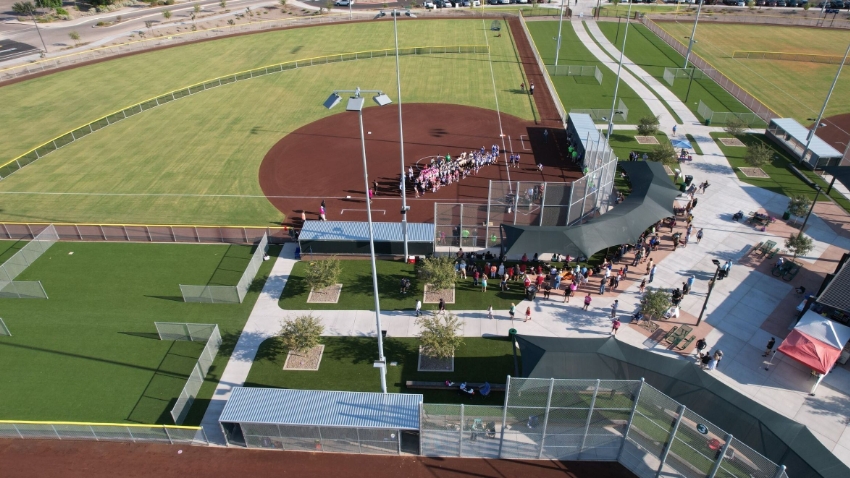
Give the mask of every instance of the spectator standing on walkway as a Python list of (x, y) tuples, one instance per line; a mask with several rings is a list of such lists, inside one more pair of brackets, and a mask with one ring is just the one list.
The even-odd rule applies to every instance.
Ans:
[(565, 290), (565, 297), (564, 301), (565, 303), (569, 303), (570, 299), (574, 294), (574, 293), (577, 289), (577, 283), (578, 282), (574, 281), (569, 285), (568, 290)]
[(611, 335), (616, 335), (617, 332), (620, 327), (621, 323), (618, 318), (614, 318), (612, 322), (612, 326)]
[(509, 315), (512, 321), (513, 321), (515, 317), (516, 307), (514, 303), (511, 303), (511, 306), (509, 310)]
[(531, 319), (531, 310), (530, 306), (528, 306), (525, 314), (525, 318), (524, 322), (530, 321)]
[(534, 91), (535, 87), (534, 82), (531, 82), (529, 88), (530, 95), (534, 96)]
[(674, 124), (672, 130), (673, 134), (675, 135), (677, 131), (677, 125)]
[(698, 357), (702, 357), (702, 351), (707, 347), (707, 343), (705, 339), (701, 338), (696, 342), (695, 353), (696, 353)]
[(697, 243), (698, 245), (703, 237), (703, 230), (701, 227), (697, 233)]
[(445, 310), (445, 301), (442, 297), (439, 301), (438, 308), (440, 312), (444, 312)]
[(767, 357), (772, 351), (776, 341), (774, 337), (771, 337), (771, 338), (767, 344), (765, 352), (762, 356)]
[(601, 280), (601, 282), (599, 288), (599, 293), (600, 295), (604, 295), (606, 288), (606, 279), (603, 277)]
[(611, 314), (612, 318), (616, 318), (617, 314), (618, 304), (618, 300), (615, 300), (612, 305), (611, 308)]
[(588, 293), (584, 299), (584, 306), (583, 308), (586, 312), (588, 310), (592, 300), (590, 293)]
[(645, 276), (640, 284), (639, 291), (640, 294), (643, 294), (645, 291), (646, 286), (647, 282), (647, 278)]
[(658, 266), (654, 265), (653, 266), (649, 273), (649, 281), (647, 282), (651, 283), (653, 282), (657, 267)]
[(482, 278), (481, 281), (482, 292), (486, 292), (487, 288), (487, 280), (486, 276)]
[(494, 319), (493, 309), (492, 305), (490, 305), (487, 310), (488, 318), (492, 320), (493, 319)]
[(421, 310), (422, 304), (421, 300), (417, 300), (416, 303), (415, 309), (416, 317), (420, 317), (421, 315)]

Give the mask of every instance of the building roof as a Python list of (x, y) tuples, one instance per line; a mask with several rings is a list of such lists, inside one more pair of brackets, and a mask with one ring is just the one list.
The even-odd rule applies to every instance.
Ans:
[[(305, 221), (299, 237), (299, 241), (369, 241), (369, 235), (368, 222), (340, 221)], [(400, 222), (373, 222), (374, 240), (378, 242), (403, 242), (403, 236)], [(431, 223), (408, 223), (408, 242), (433, 242), (435, 238), (435, 226)]]
[[(775, 118), (770, 121), (781, 128), (795, 139), (805, 145), (809, 134), (811, 131), (792, 118)], [(843, 154), (815, 135), (812, 140), (811, 144), (809, 148), (814, 154), (820, 158), (825, 158), (842, 157)]]
[(847, 261), (835, 275), (817, 299), (818, 303), (825, 305), (844, 312), (850, 312), (850, 261)]
[(580, 114), (570, 113), (569, 117), (583, 146), (587, 149), (589, 145), (588, 140), (593, 143), (599, 142), (600, 134), (590, 114)]
[(423, 402), (423, 396), (419, 394), (407, 394), (301, 390), (235, 387), (219, 419), (220, 422), (237, 423), (302, 425), (340, 427), (419, 429), (419, 404)]

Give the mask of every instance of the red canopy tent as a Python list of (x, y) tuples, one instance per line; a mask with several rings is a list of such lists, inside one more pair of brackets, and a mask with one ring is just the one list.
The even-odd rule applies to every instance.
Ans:
[[(840, 357), (843, 347), (850, 339), (850, 328), (823, 317), (809, 310), (800, 320), (791, 333), (787, 336), (778, 349), (782, 353), (816, 371), (821, 377), (827, 373)], [(820, 382), (820, 377), (818, 381), (813, 387), (811, 393), (812, 395)]]

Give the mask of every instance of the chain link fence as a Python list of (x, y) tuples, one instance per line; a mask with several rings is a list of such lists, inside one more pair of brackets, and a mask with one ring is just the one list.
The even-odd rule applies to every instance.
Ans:
[(0, 320), (0, 336), (12, 336), (12, 334), (1, 317)]
[(187, 381), (170, 413), (175, 423), (179, 425), (183, 422), (191, 407), (217, 354), (222, 342), (218, 326), (214, 324), (201, 324), (154, 322), (160, 340), (207, 342)]
[(288, 425), (278, 424), (259, 424), (241, 423), (241, 428), (247, 448), (253, 448), (298, 451), (395, 455), (400, 454), (402, 447), (402, 430), (396, 429)]
[(188, 285), (180, 284), (181, 293), (185, 302), (222, 303), (241, 303), (244, 299), (253, 282), (266, 254), (268, 250), (268, 237), (264, 234), (258, 244), (244, 272), (236, 286)]
[(265, 235), (271, 244), (281, 244), (290, 240), (291, 227), (219, 226), (193, 225), (138, 225), (106, 224), (56, 224), (50, 225), (42, 223), (0, 223), (0, 238), (17, 240), (33, 238), (48, 227), (53, 225), (59, 240), (68, 241), (117, 242), (184, 243), (255, 244)]
[(824, 63), (829, 64), (841, 64), (844, 60), (846, 66), (847, 62), (843, 56), (832, 55), (812, 54), (785, 52), (751, 51), (733, 51), (732, 58), (755, 59), (763, 59), (802, 62)]
[[(703, 13), (700, 17), (700, 23), (728, 23), (782, 25), (850, 29), (850, 20), (846, 15), (828, 14), (823, 14), (819, 11), (803, 13), (796, 10), (786, 10), (783, 15), (759, 14), (749, 14), (742, 10), (736, 10), (734, 14), (710, 15)], [(686, 23), (694, 23), (694, 14), (678, 14), (675, 20), (671, 20), (668, 15), (658, 13), (644, 15), (644, 20), (651, 15), (653, 20), (666, 21), (674, 21)]]
[(668, 85), (673, 86), (675, 82), (675, 79), (683, 79), (694, 80), (703, 79), (708, 76), (700, 70), (692, 67), (684, 68), (673, 68), (665, 67), (663, 75), (663, 78)]
[(488, 212), (488, 203), (434, 203), (435, 236), (435, 250), (439, 253), (453, 253), (460, 248), (471, 250), (480, 249), (493, 246), (494, 240), (498, 241), (498, 225), (494, 227), (487, 222)]
[(592, 77), (601, 85), (603, 76), (601, 70), (595, 66), (571, 65), (547, 65), (546, 68), (550, 76), (569, 76)]
[(15, 439), (46, 439), (112, 441), (139, 443), (156, 443), (205, 446), (209, 444), (203, 429), (199, 427), (189, 427), (162, 425), (135, 425), (73, 422), (52, 422), (10, 421), (2, 420), (0, 424), (0, 438)]
[(37, 235), (32, 235), (32, 240), (25, 245), (0, 266), (0, 298), (38, 298), (47, 299), (48, 297), (40, 281), (15, 281), (14, 279), (39, 258), (59, 239), (53, 224), (45, 226)]
[(712, 110), (700, 99), (697, 112), (711, 124), (725, 124), (730, 120), (734, 118), (740, 119), (748, 128), (767, 128), (767, 123), (757, 115), (753, 113), (721, 112), (716, 112)]
[[(102, 117), (56, 137), (9, 161), (0, 166), (0, 180), (5, 178), (48, 154), (70, 144), (106, 127), (143, 112), (185, 97), (225, 85), (275, 73), (318, 65), (365, 59), (395, 57), (395, 49), (383, 49), (337, 54), (291, 61), (261, 67), (204, 81), (190, 86), (171, 91), (156, 97), (148, 99)], [(450, 46), (427, 46), (399, 48), (399, 55), (450, 54), (455, 53), (489, 53), (489, 45), (452, 45)]]
[[(571, 109), (569, 114), (587, 114), (591, 116), (594, 122), (607, 122), (612, 111), (608, 108), (601, 108), (599, 109)], [(628, 108), (621, 98), (619, 98), (617, 107), (614, 112), (614, 121), (624, 123), (628, 121), (628, 114), (629, 110)]]

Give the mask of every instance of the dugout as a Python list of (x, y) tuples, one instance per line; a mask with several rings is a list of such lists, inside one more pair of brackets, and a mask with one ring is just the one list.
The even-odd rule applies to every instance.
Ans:
[(567, 132), (570, 145), (577, 151), (579, 159), (583, 159), (588, 150), (595, 149), (600, 141), (601, 136), (595, 124), (591, 115), (570, 113), (567, 120)]
[(235, 387), (219, 419), (219, 423), (229, 445), (261, 449), (297, 451), (378, 454), (419, 453), (420, 407), (423, 401), (422, 394), (411, 394), (327, 391)]
[(814, 135), (805, 158), (802, 157), (811, 131), (792, 118), (776, 118), (771, 120), (766, 131), (766, 136), (779, 145), (796, 159), (812, 169), (834, 166), (838, 166), (842, 159), (843, 153), (835, 149), (818, 136)]
[[(326, 254), (369, 255), (369, 230), (367, 222), (332, 221), (306, 221), (299, 236), (299, 243), (302, 254)], [(404, 255), (404, 247), (401, 223), (373, 222), (375, 253), (379, 255)], [(427, 255), (434, 253), (435, 225), (430, 223), (408, 223), (408, 255)]]

